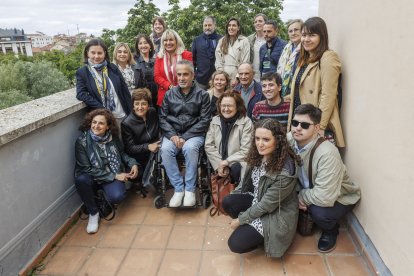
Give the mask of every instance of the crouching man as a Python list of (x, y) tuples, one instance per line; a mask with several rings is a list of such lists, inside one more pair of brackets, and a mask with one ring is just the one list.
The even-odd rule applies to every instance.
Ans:
[[(160, 112), (160, 127), (164, 136), (161, 147), (161, 153), (162, 161), (171, 184), (174, 188), (175, 192), (169, 203), (169, 207), (178, 207), (182, 205), (182, 200), (184, 206), (194, 206), (196, 202), (195, 191), (199, 151), (204, 144), (205, 137), (210, 121), (210, 103), (209, 94), (194, 84), (194, 68), (192, 63), (185, 60), (177, 61), (176, 72), (179, 85), (166, 92)], [(185, 158), (185, 184), (177, 165), (176, 156), (181, 150)]]
[[(322, 231), (318, 244), (318, 250), (321, 252), (329, 252), (335, 249), (340, 219), (353, 209), (360, 198), (360, 188), (350, 180), (347, 170), (335, 145), (328, 141), (320, 140), (318, 133), (320, 129), (320, 123), (322, 112), (320, 109), (310, 104), (303, 104), (296, 108), (293, 119), (291, 122), (291, 131), (288, 135), (289, 142), (297, 154), (301, 156), (304, 164), (300, 167), (299, 176), (301, 187), (299, 194), (299, 209), (309, 211), (314, 222)], [(312, 160), (311, 159), (311, 153), (314, 146), (315, 148)]]

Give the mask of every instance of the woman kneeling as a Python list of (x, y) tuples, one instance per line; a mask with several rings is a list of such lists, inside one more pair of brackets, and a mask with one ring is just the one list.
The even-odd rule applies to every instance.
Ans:
[(297, 179), (295, 161), (299, 163), (299, 158), (294, 154), (287, 143), (285, 131), (278, 121), (270, 119), (264, 119), (255, 124), (254, 138), (246, 159), (248, 168), (242, 182), (233, 193), (223, 199), (223, 209), (233, 218), (231, 226), (234, 230), (228, 241), (229, 248), (236, 253), (243, 253), (251, 251), (264, 244), (266, 255), (273, 257), (281, 257), (290, 245), (294, 237), (296, 231), (298, 212), (297, 204), (298, 200), (295, 190)]
[[(75, 149), (76, 164), (75, 167), (75, 184), (78, 192), (89, 213), (89, 220), (86, 231), (90, 234), (98, 232), (99, 222), (99, 214), (95, 199), (95, 194), (98, 189), (103, 189), (108, 201), (113, 204), (119, 204), (125, 197), (125, 189), (124, 182), (130, 179), (136, 178), (138, 174), (138, 167), (136, 161), (123, 152), (121, 143), (118, 137), (119, 131), (115, 118), (109, 110), (103, 109), (96, 109), (85, 116), (85, 118), (80, 128), (83, 133), (78, 138), (76, 142)], [(131, 169), (129, 173), (126, 173), (126, 168), (124, 164)]]

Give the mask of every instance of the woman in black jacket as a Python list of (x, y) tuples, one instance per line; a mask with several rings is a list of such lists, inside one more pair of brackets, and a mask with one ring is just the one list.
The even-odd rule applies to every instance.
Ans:
[[(123, 120), (121, 124), (122, 138), (124, 143), (125, 151), (127, 154), (136, 159), (140, 166), (139, 175), (137, 179), (141, 183), (143, 175), (147, 175), (148, 171), (151, 166), (147, 166), (152, 154), (157, 152), (160, 148), (159, 133), (159, 126), (158, 115), (156, 111), (153, 107), (150, 107), (151, 99), (150, 91), (146, 88), (142, 89), (137, 89), (132, 93), (133, 110), (129, 116)], [(143, 171), (145, 167), (146, 172)]]
[(152, 106), (156, 108), (158, 89), (158, 87), (154, 80), (154, 66), (155, 62), (154, 53), (155, 53), (154, 46), (149, 36), (143, 34), (139, 34), (136, 39), (135, 46), (136, 51), (135, 58), (136, 63), (134, 67), (138, 69), (142, 70), (145, 76), (146, 86), (151, 92), (152, 102)]
[(121, 73), (117, 67), (110, 63), (108, 50), (102, 40), (98, 39), (91, 39), (86, 45), (83, 54), (85, 65), (76, 71), (76, 98), (82, 101), (91, 109), (104, 108), (110, 110), (116, 119), (120, 121), (130, 113), (131, 109), (131, 95)]

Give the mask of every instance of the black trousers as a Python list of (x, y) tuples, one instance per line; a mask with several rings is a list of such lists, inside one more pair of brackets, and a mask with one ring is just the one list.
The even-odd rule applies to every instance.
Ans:
[(339, 226), (339, 220), (343, 217), (355, 207), (355, 204), (351, 205), (344, 205), (336, 201), (333, 207), (322, 207), (314, 205), (308, 206), (308, 209), (311, 214), (313, 220), (315, 224), (325, 232), (329, 232), (337, 235)]
[[(253, 250), (260, 246), (264, 243), (264, 238), (255, 228), (248, 224), (244, 224), (235, 229), (229, 238), (228, 245), (231, 251), (237, 253), (245, 253)], [(239, 213), (244, 211), (248, 209), (252, 204), (253, 196), (248, 194), (230, 194), (223, 199), (222, 205), (224, 210), (234, 219), (238, 217)]]

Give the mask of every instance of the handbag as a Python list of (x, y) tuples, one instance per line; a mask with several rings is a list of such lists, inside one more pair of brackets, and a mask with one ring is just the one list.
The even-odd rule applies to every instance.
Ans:
[[(303, 236), (307, 236), (312, 234), (313, 226), (314, 225), (311, 214), (309, 210), (305, 211), (300, 209), (299, 212), (298, 222), (297, 227), (298, 232)], [(314, 153), (319, 145), (325, 141), (325, 137), (319, 137), (319, 138), (313, 147), (310, 154), (309, 165), (308, 173), (309, 187), (311, 189), (313, 188), (312, 175), (312, 161), (314, 154)]]
[(224, 197), (228, 195), (235, 189), (236, 185), (233, 183), (231, 183), (230, 172), (227, 176), (223, 177), (219, 176), (217, 171), (215, 171), (211, 176), (211, 191), (212, 195), (213, 203), (214, 206), (210, 209), (210, 216), (218, 215), (221, 213), (225, 215), (229, 215), (223, 210), (222, 205), (222, 201)]
[[(115, 208), (107, 199), (105, 193), (102, 189), (99, 189), (96, 193), (95, 198), (95, 202), (97, 206), (100, 218), (102, 218), (108, 221), (112, 220), (115, 216), (116, 212), (115, 213)], [(88, 218), (88, 213), (89, 213), (84, 203), (81, 207), (80, 211), (79, 216), (80, 219), (85, 220)]]

